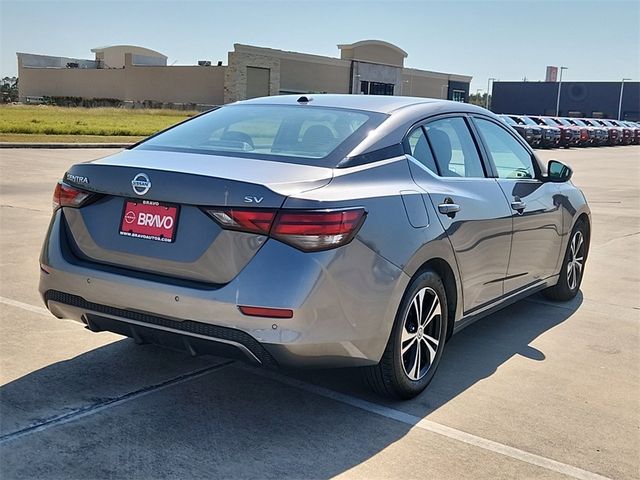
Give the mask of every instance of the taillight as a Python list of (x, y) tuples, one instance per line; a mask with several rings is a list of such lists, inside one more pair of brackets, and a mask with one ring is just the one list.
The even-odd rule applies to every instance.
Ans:
[(279, 211), (267, 209), (205, 208), (205, 212), (211, 216), (222, 228), (266, 235), (288, 244), (303, 251), (319, 251), (338, 247), (349, 243), (357, 233), (365, 218), (365, 210), (361, 208), (338, 210), (312, 211), (304, 210), (285, 210)]
[(278, 214), (271, 231), (271, 236), (304, 251), (316, 251), (334, 248), (345, 244), (351, 241), (360, 227), (364, 219), (365, 213), (364, 209), (349, 209), (351, 210), (316, 212), (307, 212), (283, 211)]
[(223, 228), (228, 229), (267, 235), (269, 233), (271, 226), (276, 214), (274, 210), (235, 209), (233, 208), (222, 208), (220, 209), (205, 209), (205, 211), (217, 221)]
[(86, 203), (89, 199), (93, 197), (93, 193), (84, 191), (60, 182), (58, 182), (55, 188), (52, 201), (52, 206), (54, 211), (61, 207), (79, 207)]

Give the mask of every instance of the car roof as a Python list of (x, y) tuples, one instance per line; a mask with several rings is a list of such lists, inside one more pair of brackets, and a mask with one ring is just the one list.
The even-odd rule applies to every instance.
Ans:
[[(390, 114), (397, 110), (407, 107), (421, 105), (426, 111), (431, 106), (435, 110), (441, 110), (448, 105), (457, 112), (463, 111), (472, 112), (486, 112), (484, 109), (465, 103), (439, 99), (414, 97), (377, 95), (327, 94), (301, 94), (297, 95), (280, 95), (256, 98), (237, 102), (235, 104), (299, 105), (305, 103), (311, 106), (351, 109)], [(308, 98), (308, 102), (297, 102), (304, 97)]]

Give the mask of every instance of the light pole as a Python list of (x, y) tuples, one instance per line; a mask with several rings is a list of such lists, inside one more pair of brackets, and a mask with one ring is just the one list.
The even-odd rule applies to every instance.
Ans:
[(567, 67), (561, 66), (560, 68), (560, 72), (558, 86), (557, 96), (556, 113), (556, 117), (560, 116), (559, 115), (560, 98), (561, 92), (562, 74), (563, 70), (569, 69)]
[(488, 78), (487, 87), (487, 95), (485, 103), (485, 108), (488, 109), (489, 109), (489, 98), (491, 90), (490, 91), (490, 86), (491, 82), (495, 81), (497, 79), (493, 77), (489, 77), (491, 78)]
[(624, 82), (632, 79), (629, 78), (623, 78), (621, 84), (621, 86), (619, 100), (618, 114), (617, 119), (621, 121), (622, 98), (623, 100)]

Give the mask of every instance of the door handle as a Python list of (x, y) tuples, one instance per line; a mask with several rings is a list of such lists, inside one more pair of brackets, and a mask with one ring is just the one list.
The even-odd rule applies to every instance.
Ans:
[(456, 213), (460, 211), (460, 205), (454, 203), (451, 198), (447, 197), (444, 202), (438, 205), (438, 209), (441, 214), (446, 215), (451, 218), (455, 217)]
[(517, 211), (520, 213), (522, 213), (526, 207), (526, 202), (525, 202), (518, 198), (515, 198), (511, 203), (511, 205), (512, 209)]

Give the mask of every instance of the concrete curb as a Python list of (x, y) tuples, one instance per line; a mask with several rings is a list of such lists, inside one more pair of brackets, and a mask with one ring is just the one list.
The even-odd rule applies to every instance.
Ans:
[(0, 142), (0, 149), (5, 148), (16, 149), (20, 148), (24, 149), (28, 148), (35, 149), (85, 149), (108, 148), (125, 148), (134, 144), (132, 143), (75, 143), (22, 143)]

